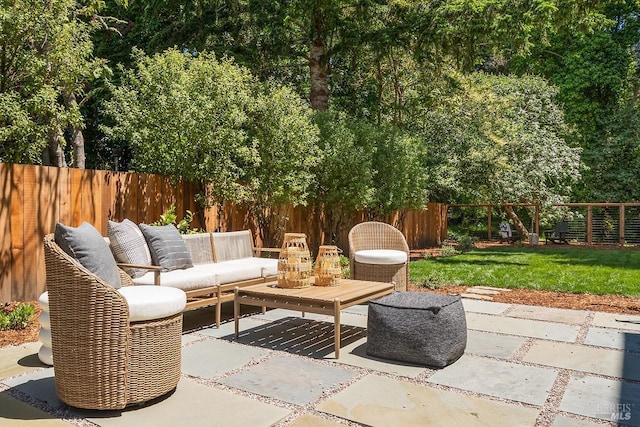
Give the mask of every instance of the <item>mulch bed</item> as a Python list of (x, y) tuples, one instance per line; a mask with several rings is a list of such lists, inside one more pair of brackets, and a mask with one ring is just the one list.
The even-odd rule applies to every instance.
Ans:
[[(0, 331), (0, 347), (11, 345), (17, 345), (28, 342), (34, 342), (38, 340), (39, 324), (37, 319), (41, 310), (40, 309), (37, 301), (27, 302), (36, 307), (36, 311), (33, 316), (33, 319), (27, 328), (22, 330), (6, 330)], [(0, 309), (7, 312), (11, 312), (19, 304), (15, 302), (9, 302), (0, 307)]]

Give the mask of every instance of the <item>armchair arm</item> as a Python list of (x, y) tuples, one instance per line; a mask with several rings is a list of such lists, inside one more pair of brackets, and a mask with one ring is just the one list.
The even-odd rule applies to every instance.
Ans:
[(279, 248), (258, 247), (257, 247), (253, 247), (254, 256), (258, 257), (262, 257), (264, 251), (268, 253), (268, 258), (271, 258), (273, 253), (275, 253), (279, 254), (282, 250)]
[(162, 266), (148, 265), (143, 265), (124, 263), (117, 263), (118, 268), (129, 268), (142, 269), (149, 270), (154, 272), (154, 285), (160, 285), (160, 273), (162, 270)]

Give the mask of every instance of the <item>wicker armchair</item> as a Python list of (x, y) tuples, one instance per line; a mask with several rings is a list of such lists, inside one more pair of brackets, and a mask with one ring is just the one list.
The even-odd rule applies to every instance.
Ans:
[[(348, 237), (349, 243), (350, 275), (351, 279), (387, 282), (395, 282), (395, 290), (406, 291), (409, 280), (409, 247), (403, 234), (397, 229), (389, 224), (378, 222), (364, 222), (353, 227), (350, 231)], [(391, 260), (386, 256), (384, 262), (380, 263), (375, 262), (375, 256), (365, 261), (358, 255), (366, 252), (382, 252), (391, 253)], [(394, 256), (398, 262), (393, 261)]]
[[(107, 410), (121, 409), (130, 404), (142, 403), (167, 393), (176, 387), (181, 374), (181, 351), (182, 313), (159, 319), (136, 322), (130, 322), (128, 303), (119, 292), (79, 265), (56, 244), (52, 233), (44, 238), (44, 246), (56, 389), (59, 398), (68, 405), (80, 408)], [(132, 284), (129, 276), (121, 272), (122, 286)]]

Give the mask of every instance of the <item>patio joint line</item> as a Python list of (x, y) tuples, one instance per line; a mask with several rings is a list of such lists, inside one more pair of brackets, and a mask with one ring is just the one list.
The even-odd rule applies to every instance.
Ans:
[(534, 426), (550, 426), (556, 418), (560, 405), (565, 393), (571, 377), (571, 372), (568, 370), (560, 370), (557, 374), (556, 378), (550, 390), (547, 391), (547, 397), (537, 418)]
[(538, 339), (529, 336), (515, 352), (512, 357), (509, 361), (525, 365), (523, 360), (531, 348), (535, 343)]
[(576, 344), (585, 345), (585, 341), (588, 333), (593, 324), (595, 316), (595, 312), (590, 311), (587, 315), (585, 320), (580, 326), (575, 342)]

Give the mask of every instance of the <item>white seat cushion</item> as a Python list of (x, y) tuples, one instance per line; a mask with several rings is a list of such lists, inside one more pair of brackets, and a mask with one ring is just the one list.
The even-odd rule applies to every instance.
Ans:
[[(163, 287), (174, 287), (186, 291), (239, 281), (260, 278), (262, 273), (262, 266), (236, 260), (235, 262), (230, 262), (203, 264), (198, 264), (186, 269), (177, 269), (172, 271), (160, 273), (160, 285)], [(154, 273), (150, 272), (141, 277), (133, 279), (135, 285), (154, 285)]]
[(118, 290), (121, 295), (126, 299), (129, 309), (129, 318), (130, 322), (144, 321), (158, 319), (174, 315), (183, 311), (186, 305), (186, 294), (181, 290), (176, 288), (155, 286), (129, 286), (123, 287)]
[(366, 264), (377, 264), (382, 265), (401, 264), (406, 263), (408, 258), (406, 252), (397, 250), (377, 249), (379, 250), (362, 250), (355, 252), (354, 257), (356, 262)]
[(252, 257), (248, 258), (244, 258), (230, 261), (226, 261), (222, 264), (226, 264), (244, 268), (252, 267), (251, 268), (257, 267), (261, 269), (261, 277), (273, 276), (277, 275), (278, 259), (263, 258), (257, 257)]

